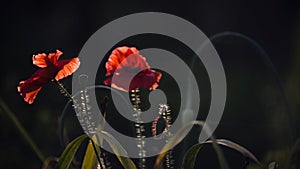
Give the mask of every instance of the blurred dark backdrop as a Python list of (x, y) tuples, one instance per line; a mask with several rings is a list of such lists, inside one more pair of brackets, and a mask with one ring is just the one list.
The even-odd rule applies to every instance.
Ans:
[[(213, 42), (220, 56), (225, 68), (228, 86), (228, 95), (226, 107), (221, 123), (215, 133), (217, 138), (226, 138), (241, 144), (253, 152), (264, 164), (275, 160), (282, 164), (293, 141), (289, 134), (293, 132), (294, 138), (299, 137), (300, 86), (299, 71), (300, 60), (299, 11), (299, 2), (289, 0), (244, 1), (232, 0), (227, 1), (207, 0), (203, 1), (128, 1), (114, 2), (106, 1), (88, 2), (80, 1), (76, 2), (54, 1), (10, 1), (2, 4), (1, 12), (1, 30), (2, 34), (0, 70), (1, 89), (1, 97), (13, 111), (32, 137), (45, 156), (58, 156), (62, 151), (58, 136), (58, 118), (67, 100), (61, 96), (58, 89), (52, 84), (46, 85), (41, 92), (33, 105), (26, 104), (18, 94), (16, 88), (20, 80), (28, 78), (37, 68), (32, 65), (31, 56), (40, 52), (54, 52), (57, 48), (64, 52), (63, 58), (69, 58), (77, 56), (87, 39), (102, 26), (111, 21), (125, 15), (138, 12), (153, 11), (170, 13), (186, 19), (196, 25), (209, 37), (221, 32), (228, 31), (238, 32), (254, 39), (268, 54), (283, 82), (290, 106), (292, 123), (288, 122), (282, 96), (271, 76), (269, 68), (264, 64), (258, 51), (246, 41), (231, 37), (225, 37)], [(9, 118), (1, 112), (0, 117), (0, 133), (1, 137), (0, 152), (0, 168), (41, 168), (42, 164), (18, 132)], [(206, 148), (198, 157), (197, 164), (212, 168), (218, 167), (215, 156), (210, 148)], [(70, 113), (66, 121), (66, 127), (71, 129), (70, 138), (80, 135), (82, 131), (75, 116)], [(237, 168), (242, 165), (242, 157), (233, 151), (225, 149), (225, 153), (228, 157), (230, 166)], [(62, 81), (67, 88), (71, 90), (71, 83), (70, 78)], [(169, 84), (161, 84), (165, 87)], [(213, 154), (209, 156), (205, 153)]]

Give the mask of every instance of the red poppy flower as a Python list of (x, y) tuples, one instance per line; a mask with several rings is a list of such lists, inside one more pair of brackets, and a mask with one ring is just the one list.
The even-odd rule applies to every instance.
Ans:
[[(134, 76), (130, 84), (129, 86), (129, 90), (133, 90), (137, 88), (147, 88), (151, 90), (157, 88), (162, 74), (151, 69), (147, 62), (146, 63), (146, 58), (139, 54), (139, 52), (136, 48), (132, 47), (128, 47), (124, 46), (125, 47), (119, 47), (113, 50), (106, 64), (106, 75), (108, 78), (103, 82), (107, 85), (110, 85), (115, 88), (124, 91), (128, 92), (128, 82), (128, 78)], [(112, 84), (112, 76), (116, 76), (114, 80)], [(134, 75), (135, 72), (139, 72), (138, 74)]]
[(46, 84), (55, 79), (55, 80), (59, 80), (72, 74), (79, 67), (80, 63), (78, 58), (68, 59), (70, 60), (64, 60), (58, 61), (59, 57), (62, 55), (62, 51), (56, 50), (56, 53), (51, 53), (47, 55), (45, 53), (34, 55), (33, 54), (32, 61), (33, 59), (33, 64), (41, 68), (41, 69), (37, 70), (31, 77), (24, 81), (20, 82), (18, 88), (17, 86), (18, 91), (20, 94), (24, 99), (24, 100), (30, 104), (32, 104), (38, 93), (41, 90), (42, 86)]

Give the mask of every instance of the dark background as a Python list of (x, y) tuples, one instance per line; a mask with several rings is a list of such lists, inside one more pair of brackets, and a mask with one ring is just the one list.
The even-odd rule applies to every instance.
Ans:
[[(64, 52), (62, 59), (71, 58), (77, 56), (87, 39), (102, 26), (111, 21), (125, 15), (139, 12), (152, 11), (170, 13), (186, 19), (196, 25), (209, 37), (221, 32), (228, 31), (238, 32), (255, 40), (268, 54), (283, 83), (283, 87), (286, 92), (291, 112), (289, 121), (283, 99), (274, 80), (270, 68), (265, 65), (259, 51), (250, 44), (242, 39), (231, 37), (225, 37), (213, 42), (223, 63), (226, 74), (228, 87), (228, 94), (226, 106), (221, 122), (215, 133), (217, 138), (225, 138), (241, 144), (250, 150), (265, 164), (276, 160), (282, 168), (290, 148), (299, 136), (300, 108), (300, 81), (299, 76), (300, 54), (299, 45), (300, 41), (299, 30), (299, 2), (290, 0), (242, 1), (228, 1), (207, 0), (203, 1), (172, 1), (168, 2), (150, 1), (131, 1), (111, 2), (107, 1), (87, 2), (33, 1), (10, 1), (2, 4), (1, 12), (1, 60), (0, 65), (1, 97), (13, 111), (45, 156), (59, 156), (63, 149), (60, 144), (58, 137), (58, 118), (67, 100), (62, 96), (54, 84), (47, 84), (39, 94), (33, 106), (26, 104), (17, 92), (16, 87), (20, 81), (29, 77), (37, 68), (32, 65), (31, 55), (43, 52), (54, 52), (57, 48)], [(0, 133), (1, 137), (0, 152), (0, 168), (41, 168), (42, 164), (18, 132), (10, 119), (1, 112), (0, 117)], [(197, 165), (209, 168), (218, 168), (216, 158), (211, 147), (207, 146), (198, 156)], [(65, 124), (70, 131), (69, 135), (71, 139), (83, 133), (74, 114), (70, 113)], [(241, 168), (243, 161), (241, 155), (231, 150), (225, 148), (224, 152), (232, 168)], [(69, 78), (62, 81), (67, 88), (71, 90), (71, 82)], [(168, 87), (168, 82), (162, 82), (161, 87)], [(154, 45), (156, 38), (149, 38)], [(174, 46), (175, 51), (178, 46)]]

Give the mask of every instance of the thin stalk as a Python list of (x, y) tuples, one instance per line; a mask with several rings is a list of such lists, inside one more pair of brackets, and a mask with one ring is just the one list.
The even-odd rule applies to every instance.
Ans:
[(72, 96), (66, 89), (63, 85), (63, 84), (56, 80), (52, 80), (55, 82), (56, 82), (56, 83), (63, 94), (70, 100), (74, 102), (74, 100)]
[(100, 161), (100, 156), (96, 148), (96, 146), (93, 140), (91, 138), (90, 140), (92, 143), (93, 148), (95, 152), (95, 154), (97, 158), (98, 163), (100, 164), (100, 168), (102, 169), (101, 160)]
[[(68, 106), (72, 101), (76, 108), (78, 108), (78, 104), (79, 105), (75, 99), (73, 97), (59, 81), (54, 80), (58, 86), (61, 91), (69, 100), (67, 104), (64, 108), (60, 121), (61, 128), (60, 133), (61, 133), (60, 135), (62, 143), (63, 143), (63, 124), (64, 126), (63, 119), (64, 119), (66, 110)], [(82, 104), (81, 103), (82, 108), (81, 111), (88, 111), (88, 103), (87, 99), (86, 88), (84, 87), (81, 91), (81, 93), (83, 97)], [(91, 138), (90, 140), (92, 143), (93, 148), (95, 152), (95, 154), (97, 158), (98, 163), (100, 164), (100, 168), (102, 169), (102, 167), (106, 167), (105, 160), (103, 165), (102, 163), (98, 152), (95, 145), (94, 141)]]
[(140, 105), (141, 101), (139, 93), (139, 89), (134, 89), (136, 90), (132, 90), (130, 95), (132, 103), (133, 103), (133, 108), (134, 112), (133, 116), (135, 117), (136, 121), (135, 125), (136, 131), (137, 142), (137, 146), (139, 149), (139, 168), (141, 169), (145, 169), (146, 167), (146, 160), (145, 155), (146, 157), (146, 151), (144, 150), (145, 142), (145, 134), (144, 136), (145, 129), (143, 123), (140, 118), (141, 109)]

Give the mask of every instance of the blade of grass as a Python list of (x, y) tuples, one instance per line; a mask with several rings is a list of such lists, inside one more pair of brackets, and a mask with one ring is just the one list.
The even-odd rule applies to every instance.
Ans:
[[(231, 141), (223, 139), (218, 139), (214, 141), (213, 140), (209, 140), (204, 143), (199, 143), (194, 145), (190, 148), (188, 150), (185, 155), (183, 160), (182, 169), (187, 169), (194, 168), (196, 158), (200, 150), (203, 146), (205, 144), (212, 143), (212, 144), (216, 143), (216, 144), (225, 146), (233, 149), (239, 152), (245, 157), (251, 159), (255, 162), (262, 168), (262, 165), (257, 159), (250, 151), (243, 147)], [(223, 163), (222, 165), (224, 165)]]
[(87, 147), (84, 157), (82, 167), (82, 169), (91, 169), (95, 168), (96, 165), (97, 167), (97, 159), (94, 147), (93, 148), (93, 144), (91, 140), (90, 140), (87, 146)]
[[(191, 127), (195, 125), (198, 126), (203, 127), (204, 123), (203, 121), (192, 121), (182, 128), (176, 133), (174, 135), (163, 148), (157, 158), (154, 167), (154, 169), (158, 169), (162, 168), (162, 163), (167, 151), (179, 143), (180, 143)], [(229, 169), (229, 167), (226, 161), (221, 149), (220, 148), (217, 144), (213, 136), (211, 136), (213, 147), (217, 155), (220, 165), (222, 169)], [(207, 132), (206, 130), (205, 132)]]
[(180, 143), (183, 139), (187, 132), (189, 132), (190, 127), (194, 125), (194, 122), (191, 122), (182, 128), (176, 133), (175, 133), (173, 137), (170, 138), (166, 144), (162, 149), (157, 157), (155, 162), (154, 169), (158, 169), (162, 168), (162, 164), (163, 160), (166, 155), (168, 150), (169, 150), (176, 145)]
[(58, 163), (56, 167), (58, 169), (68, 169), (78, 149), (83, 142), (88, 136), (85, 134), (78, 137), (68, 144), (64, 151), (63, 152), (60, 157)]
[(101, 140), (103, 138), (110, 146), (120, 162), (125, 169), (136, 169), (136, 167), (133, 161), (128, 157), (121, 156), (122, 154), (127, 155), (127, 153), (126, 151), (118, 141), (110, 134), (104, 131), (100, 131), (96, 133), (95, 133), (98, 138), (98, 140)]
[(226, 160), (225, 159), (225, 158), (221, 149), (219, 145), (218, 147), (218, 145), (215, 138), (213, 136), (209, 137), (211, 138), (213, 147), (217, 155), (220, 165), (221, 169), (229, 169), (229, 167)]
[(39, 159), (43, 162), (44, 162), (45, 158), (42, 152), (41, 152), (36, 144), (29, 135), (23, 126), (15, 115), (2, 99), (1, 97), (0, 100), (0, 104), (2, 112), (6, 114), (13, 123), (16, 128), (19, 132), (23, 138), (29, 145), (31, 148), (35, 153)]
[(196, 144), (194, 145), (190, 148), (188, 149), (187, 153), (185, 153), (183, 160), (182, 169), (194, 169), (194, 167), (197, 155), (198, 155), (198, 153), (203, 146), (203, 144)]
[[(182, 167), (182, 169), (193, 169), (196, 161), (196, 158), (200, 150), (203, 146), (206, 143), (200, 143), (193, 145), (187, 152), (184, 156)], [(214, 142), (210, 142), (213, 144), (213, 148), (215, 149), (219, 162), (221, 168), (223, 169), (227, 169), (229, 168), (227, 163), (222, 153), (221, 148), (220, 150), (216, 142), (217, 141), (212, 141)]]
[[(217, 144), (225, 146), (233, 149), (239, 152), (245, 157), (251, 159), (255, 162), (261, 167), (262, 167), (262, 165), (254, 155), (248, 150), (244, 147), (240, 145), (229, 140), (223, 139), (217, 139), (216, 142)], [(210, 140), (205, 143), (214, 143), (212, 142), (214, 141)]]

